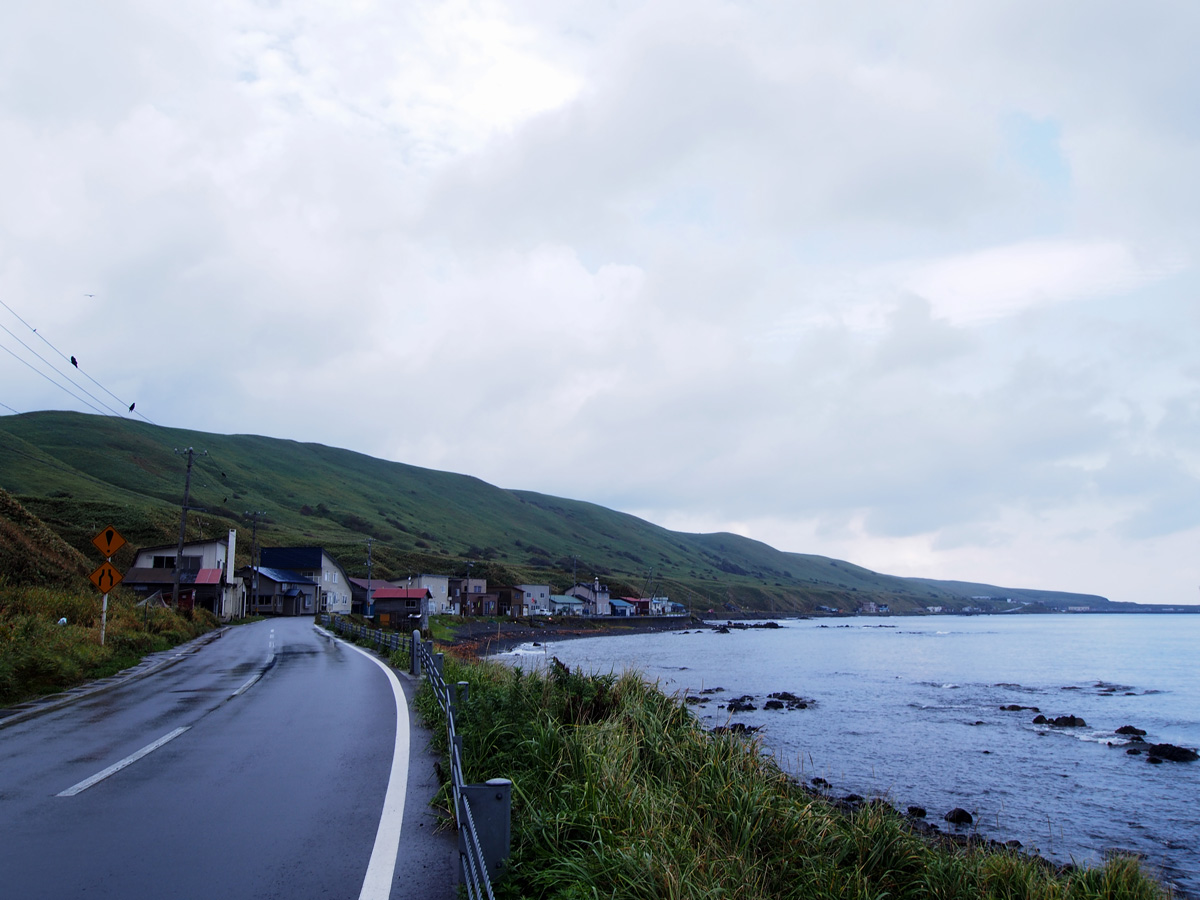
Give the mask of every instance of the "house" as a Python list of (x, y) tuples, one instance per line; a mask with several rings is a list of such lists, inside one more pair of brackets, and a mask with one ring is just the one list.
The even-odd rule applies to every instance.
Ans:
[[(356, 578), (352, 577), (348, 579), (351, 589), (351, 604), (352, 612), (356, 614), (365, 614), (364, 603), (368, 594), (368, 580), (364, 578)], [(392, 588), (396, 586), (393, 582), (387, 580), (371, 578), (369, 583), (369, 587), (372, 598), (379, 589)]]
[(260, 567), (278, 569), (298, 573), (311, 579), (318, 586), (317, 611), (339, 614), (349, 614), (352, 608), (351, 585), (346, 573), (340, 564), (320, 547), (265, 547), (261, 549)]
[[(245, 614), (246, 592), (243, 583), (232, 570), (236, 545), (236, 531), (230, 530), (225, 540), (191, 541), (184, 543), (179, 576), (179, 605), (184, 608), (200, 607), (212, 611), (222, 622)], [(178, 543), (141, 548), (136, 554), (133, 565), (124, 573), (123, 583), (142, 598), (161, 592), (169, 602), (174, 591), (176, 558)]]
[(449, 586), (450, 576), (421, 573), (404, 579), (397, 579), (392, 583), (396, 586), (401, 587), (424, 588), (429, 589), (431, 596), (429, 603), (429, 614), (447, 614), (451, 612)]
[(484, 613), (470, 611), (483, 606), (483, 600), (477, 596), (487, 593), (487, 583), (485, 578), (459, 577), (448, 577), (448, 594), (451, 613), (459, 615), (480, 615)]
[(427, 606), (433, 595), (428, 588), (403, 588), (388, 586), (375, 591), (372, 596), (375, 619), (383, 627), (413, 628), (419, 626), (422, 612), (422, 605)]
[(567, 595), (551, 595), (549, 601), (551, 614), (556, 615), (583, 615), (585, 602), (576, 597)]
[(584, 584), (576, 584), (566, 592), (566, 596), (572, 596), (584, 602), (584, 614), (607, 616), (610, 612), (610, 599), (607, 586), (602, 586), (596, 577), (592, 585)]
[(313, 615), (316, 609), (318, 590), (318, 585), (312, 578), (299, 572), (262, 566), (257, 568), (246, 566), (237, 572), (250, 586), (249, 609), (252, 614), (287, 616)]
[(523, 592), (522, 602), (525, 611), (521, 615), (545, 615), (549, 613), (549, 598), (552, 592), (550, 586), (545, 584), (534, 585), (524, 584), (515, 586)]
[(466, 616), (494, 616), (499, 614), (500, 594), (498, 590), (480, 592), (470, 592), (462, 595), (460, 599), (459, 614)]
[(496, 610), (496, 614), (502, 616), (516, 617), (525, 616), (530, 614), (526, 601), (527, 593), (522, 586), (505, 586), (493, 588), (498, 597)]
[(610, 598), (610, 613), (612, 616), (627, 617), (633, 617), (636, 613), (634, 604), (623, 598)]

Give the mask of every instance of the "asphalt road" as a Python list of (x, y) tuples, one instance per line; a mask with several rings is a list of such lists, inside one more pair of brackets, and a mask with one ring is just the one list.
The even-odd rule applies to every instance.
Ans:
[[(387, 671), (360, 651), (315, 630), (310, 619), (278, 619), (234, 628), (163, 671), (0, 729), (0, 896), (16, 898), (256, 898), (453, 897), (454, 837), (434, 832), (435, 819), (426, 806), (435, 787), (432, 758), (403, 698), (413, 687), (401, 679), (399, 700)], [(394, 764), (400, 768), (389, 789)]]

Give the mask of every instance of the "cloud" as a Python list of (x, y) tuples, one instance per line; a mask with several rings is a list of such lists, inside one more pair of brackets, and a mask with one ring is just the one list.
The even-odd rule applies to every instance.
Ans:
[[(641, 512), (664, 524), (734, 529), (791, 550), (835, 553), (876, 569), (1094, 590), (1131, 591), (1146, 567), (1195, 531), (1197, 370), (1190, 336), (1200, 327), (1194, 252), (1200, 179), (1192, 172), (1200, 123), (1189, 93), (1200, 66), (1187, 41), (1198, 14), (1185, 3), (1134, 11), (1115, 3), (830, 6), (719, 2), (591, 5), (489, 2), (265, 5), (9, 6), (0, 11), (0, 282), (4, 301), (160, 424), (314, 440)], [(0, 403), (23, 410), (79, 404), (0, 353)], [(1178, 566), (1161, 565), (1156, 597), (1179, 600), (1185, 579)]]

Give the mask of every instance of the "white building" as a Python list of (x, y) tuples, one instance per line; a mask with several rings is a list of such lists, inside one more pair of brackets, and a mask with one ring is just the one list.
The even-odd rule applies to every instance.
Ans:
[(534, 585), (522, 584), (515, 587), (523, 592), (524, 607), (528, 615), (547, 615), (550, 610), (549, 599), (552, 593), (550, 586), (545, 584)]
[(601, 585), (597, 577), (592, 585), (584, 584), (576, 584), (566, 592), (566, 596), (571, 596), (583, 601), (583, 614), (588, 615), (607, 616), (611, 614), (610, 599), (609, 591), (606, 585)]
[(393, 585), (400, 588), (426, 588), (430, 593), (428, 614), (451, 614), (451, 607), (449, 591), (449, 576), (428, 574), (423, 573), (392, 581)]

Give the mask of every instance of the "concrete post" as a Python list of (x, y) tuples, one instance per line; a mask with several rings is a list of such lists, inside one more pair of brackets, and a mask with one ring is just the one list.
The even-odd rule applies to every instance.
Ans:
[(419, 678), (421, 674), (420, 647), (421, 638), (419, 630), (414, 630), (412, 634), (412, 640), (410, 658), (410, 673)]

